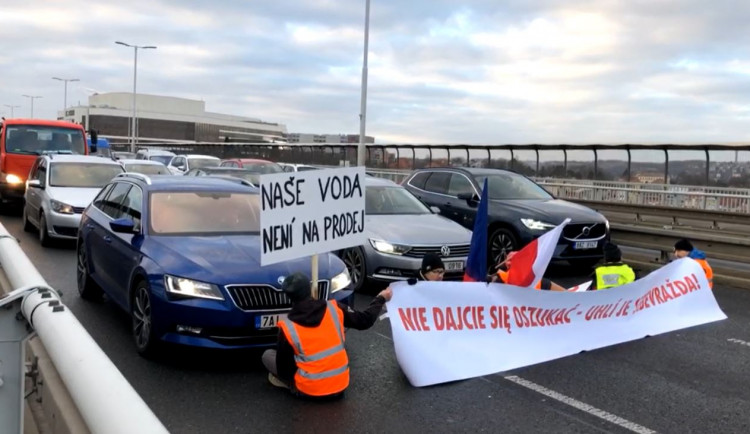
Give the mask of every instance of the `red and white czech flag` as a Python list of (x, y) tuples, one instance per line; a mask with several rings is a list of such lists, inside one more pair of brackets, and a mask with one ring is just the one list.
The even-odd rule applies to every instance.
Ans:
[(508, 272), (508, 284), (523, 287), (535, 287), (542, 278), (553, 255), (564, 227), (571, 221), (567, 219), (558, 226), (532, 241), (519, 251), (513, 257), (513, 263)]

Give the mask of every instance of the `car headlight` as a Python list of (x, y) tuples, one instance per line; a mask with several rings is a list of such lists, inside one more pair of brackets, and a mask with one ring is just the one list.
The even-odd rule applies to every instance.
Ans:
[(72, 206), (68, 204), (55, 200), (51, 200), (50, 203), (52, 210), (58, 213), (63, 214), (73, 214), (74, 210)]
[(606, 221), (605, 219), (606, 231), (609, 232), (610, 228), (610, 223), (607, 219)]
[(349, 286), (351, 282), (351, 278), (348, 269), (345, 268), (343, 272), (335, 276), (331, 280), (331, 293), (344, 289)]
[(19, 184), (23, 182), (25, 182), (18, 176), (13, 174), (9, 174), (7, 175), (6, 175), (5, 179), (8, 184)]
[(532, 219), (521, 219), (521, 221), (528, 229), (533, 230), (545, 230), (550, 229), (555, 227), (556, 225)]
[(389, 243), (385, 241), (379, 240), (369, 239), (370, 242), (373, 248), (382, 253), (393, 254), (398, 255), (402, 255), (408, 252), (412, 248), (409, 246)]
[(166, 290), (170, 293), (184, 296), (208, 299), (217, 300), (224, 300), (224, 297), (218, 287), (215, 285), (203, 282), (167, 275), (165, 277), (165, 282)]

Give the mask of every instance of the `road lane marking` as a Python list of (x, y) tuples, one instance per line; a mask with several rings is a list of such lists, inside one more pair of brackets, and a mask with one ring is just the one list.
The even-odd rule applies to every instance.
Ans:
[(657, 432), (648, 428), (587, 404), (524, 379), (517, 376), (505, 376), (503, 378), (516, 384), (541, 394), (594, 416), (639, 434), (652, 434)]
[[(639, 434), (655, 434), (655, 431), (615, 415), (554, 391), (532, 382), (517, 376), (501, 376), (505, 379), (528, 389), (544, 395), (557, 401), (575, 408), (591, 415)], [(387, 340), (392, 341), (392, 338), (378, 332), (374, 333)], [(493, 382), (484, 377), (478, 378), (491, 383)], [(750, 347), (750, 343), (742, 341)]]
[(737, 344), (750, 347), (750, 342), (745, 341), (738, 339), (731, 338), (726, 340), (729, 342), (735, 343)]

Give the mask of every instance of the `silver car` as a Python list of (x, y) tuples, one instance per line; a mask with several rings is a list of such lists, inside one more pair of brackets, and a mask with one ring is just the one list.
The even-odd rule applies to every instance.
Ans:
[(31, 232), (35, 227), (39, 229), (39, 238), (42, 246), (48, 246), (52, 238), (76, 239), (82, 212), (91, 202), (101, 189), (124, 170), (118, 162), (93, 156), (69, 155), (45, 155), (38, 158), (32, 167), (26, 184), (25, 201), (23, 212), (24, 231)]
[(120, 163), (126, 172), (134, 172), (149, 175), (171, 175), (165, 164), (155, 160), (133, 159), (122, 159), (117, 161)]
[(438, 210), (428, 208), (407, 190), (399, 185), (387, 180), (366, 177), (366, 206), (365, 230), (368, 240), (365, 245), (350, 249), (343, 250), (338, 253), (348, 268), (352, 279), (352, 288), (359, 291), (368, 280), (384, 282), (408, 279), (417, 275), (421, 266), (422, 259), (426, 253), (434, 253), (442, 257), (446, 270), (445, 280), (457, 280), (463, 277), (471, 239), (472, 232), (452, 221), (437, 214)]

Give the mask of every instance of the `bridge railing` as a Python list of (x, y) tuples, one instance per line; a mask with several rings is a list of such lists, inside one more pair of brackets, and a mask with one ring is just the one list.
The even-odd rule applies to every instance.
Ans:
[[(0, 297), (0, 432), (12, 434), (23, 432), (24, 418), (25, 376), (36, 376), (38, 372), (28, 372), (24, 362), (27, 340), (35, 333), (46, 351), (86, 426), (77, 428), (72, 432), (117, 433), (167, 433), (166, 429), (124, 377), (62, 301), (57, 291), (51, 289), (16, 241), (0, 223), (0, 266), (3, 272), (2, 280), (3, 286)], [(66, 432), (59, 425), (55, 432)]]

